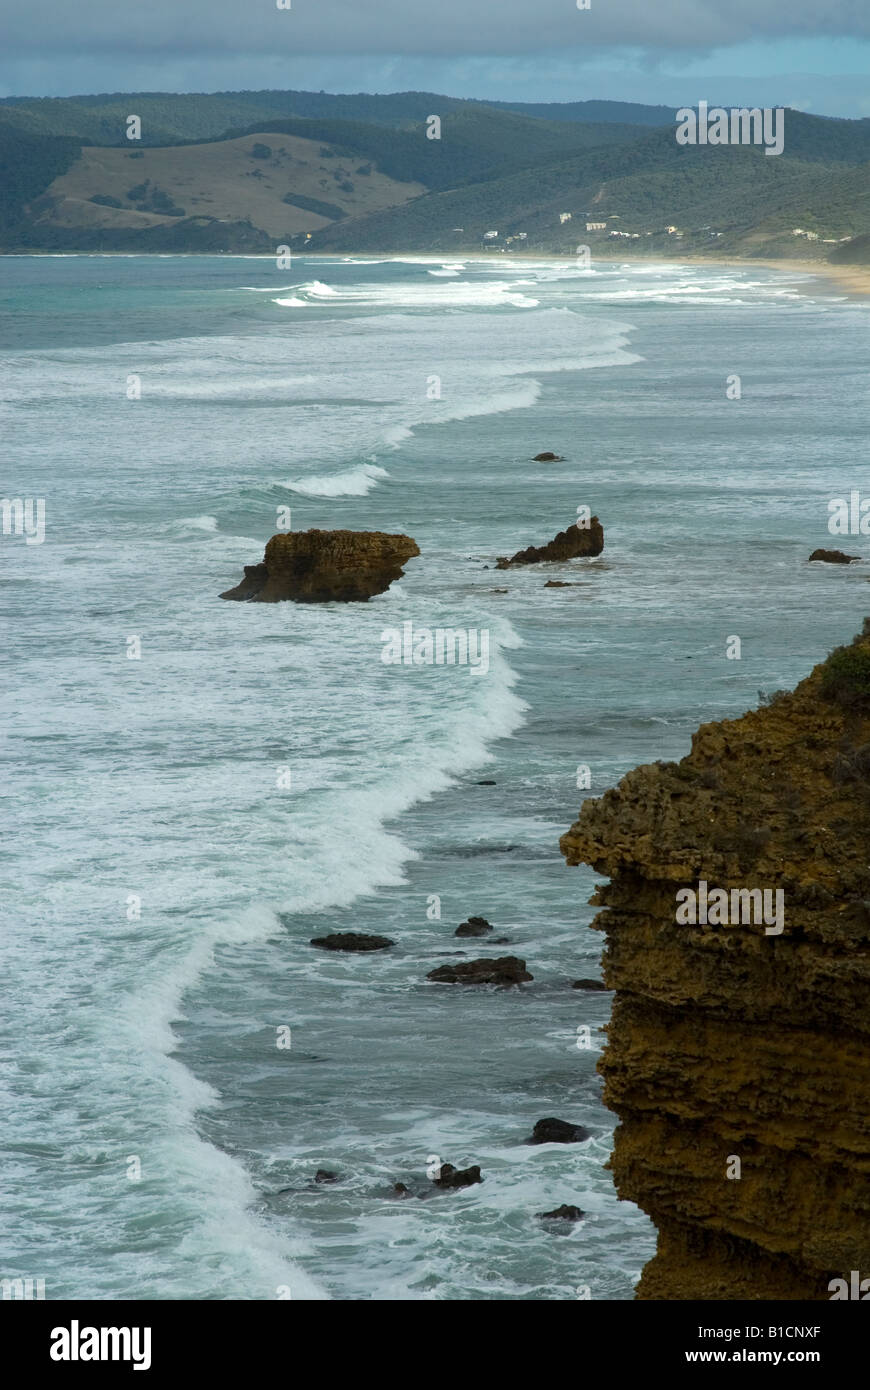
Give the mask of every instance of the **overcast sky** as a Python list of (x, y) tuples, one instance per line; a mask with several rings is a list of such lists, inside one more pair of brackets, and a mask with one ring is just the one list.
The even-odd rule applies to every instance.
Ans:
[(131, 90), (206, 91), (274, 87), (334, 91), (431, 90), (459, 96), (538, 101), (600, 97), (681, 105), (703, 98), (722, 103), (786, 104), (833, 115), (870, 116), (870, 0), (590, 0), (589, 10), (578, 10), (576, 0), (292, 0), (292, 9), (278, 10), (276, 0), (0, 0), (0, 95), (52, 95)]

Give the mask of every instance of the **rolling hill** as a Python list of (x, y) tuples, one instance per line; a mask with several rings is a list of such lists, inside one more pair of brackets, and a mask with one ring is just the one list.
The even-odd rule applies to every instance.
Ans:
[[(2, 249), (271, 250), (280, 242), (322, 251), (465, 251), (568, 253), (586, 243), (598, 254), (678, 254), (829, 255), (870, 232), (870, 120), (838, 120), (787, 111), (785, 152), (772, 159), (757, 147), (679, 146), (669, 109), (600, 102), (521, 104), (473, 102), (421, 92), (380, 96), (266, 91), (194, 95), (142, 94), (0, 101), (0, 245)], [(142, 142), (126, 140), (126, 118), (133, 113), (142, 117)], [(427, 139), (427, 117), (440, 115), (440, 139)]]

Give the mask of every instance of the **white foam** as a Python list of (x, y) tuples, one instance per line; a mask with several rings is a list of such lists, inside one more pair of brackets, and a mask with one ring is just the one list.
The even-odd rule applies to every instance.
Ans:
[(218, 529), (218, 519), (212, 515), (204, 514), (199, 516), (178, 519), (170, 524), (172, 529), (184, 531), (200, 531), (208, 533), (215, 533)]
[(312, 475), (278, 484), (293, 492), (312, 497), (359, 497), (367, 495), (379, 480), (389, 476), (386, 469), (371, 463), (367, 463), (338, 474)]
[(277, 297), (273, 302), (283, 307), (301, 307), (326, 302), (341, 308), (362, 307), (415, 309), (508, 307), (527, 309), (537, 308), (541, 301), (513, 291), (513, 284), (494, 281), (462, 281), (442, 285), (399, 283), (351, 287), (339, 289), (318, 281), (294, 287), (296, 293), (290, 298)]

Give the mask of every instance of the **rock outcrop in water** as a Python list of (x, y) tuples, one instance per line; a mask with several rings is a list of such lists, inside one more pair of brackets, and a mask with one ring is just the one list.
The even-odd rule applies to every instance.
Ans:
[(444, 1189), (457, 1189), (481, 1183), (483, 1180), (480, 1167), (475, 1164), (464, 1170), (459, 1170), (449, 1163), (440, 1164), (438, 1175), (432, 1179), (435, 1186)]
[(582, 1142), (589, 1138), (591, 1132), (581, 1126), (555, 1118), (546, 1118), (535, 1122), (532, 1136), (526, 1141), (530, 1144), (561, 1143), (565, 1144)]
[(392, 939), (378, 935), (345, 932), (330, 934), (326, 936), (309, 940), (311, 945), (323, 950), (349, 952), (364, 952), (384, 950), (395, 944)]
[(604, 549), (604, 532), (598, 517), (593, 516), (586, 524), (574, 523), (548, 543), (539, 547), (531, 546), (517, 553), (511, 558), (499, 557), (496, 568), (503, 569), (517, 565), (564, 561), (576, 558), (598, 556)]
[(456, 929), (454, 936), (461, 938), (487, 936), (493, 929), (492, 925), (485, 919), (479, 916), (471, 916)]
[[(587, 801), (561, 845), (569, 864), (588, 863), (612, 880), (592, 900), (606, 908), (593, 925), (606, 933), (605, 980), (616, 993), (607, 1047), (599, 1065), (605, 1080), (605, 1101), (620, 1117), (611, 1164), (618, 1193), (649, 1212), (658, 1229), (658, 1252), (643, 1272), (637, 1296), (646, 1299), (830, 1299), (829, 1281), (870, 1273), (870, 622), (862, 635), (830, 656), (790, 693), (739, 719), (701, 726), (682, 762), (638, 767), (599, 800)], [(763, 926), (729, 894), (730, 925), (693, 925), (676, 921), (677, 892), (708, 887), (783, 890), (783, 931)]]
[(402, 576), (404, 563), (421, 553), (414, 540), (406, 535), (343, 530), (315, 531), (276, 534), (267, 542), (263, 564), (245, 566), (242, 583), (220, 595), (224, 599), (259, 602), (294, 601), (298, 602), (365, 601), (388, 588), (392, 582)]
[(526, 969), (526, 961), (513, 956), (508, 956), (492, 959), (479, 959), (454, 965), (445, 964), (429, 972), (425, 978), (433, 982), (455, 984), (512, 986), (532, 981), (533, 977)]
[(819, 548), (812, 553), (809, 558), (809, 562), (819, 562), (841, 564), (849, 564), (861, 558), (862, 557), (849, 555), (839, 550), (831, 550)]

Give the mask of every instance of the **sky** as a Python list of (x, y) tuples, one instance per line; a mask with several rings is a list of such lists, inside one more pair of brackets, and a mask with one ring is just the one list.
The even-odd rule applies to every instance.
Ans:
[(0, 95), (59, 95), (138, 91), (204, 91), (279, 88), (340, 92), (424, 90), (458, 96), (521, 101), (573, 101), (594, 98), (658, 103), (676, 108), (705, 98), (713, 104), (797, 107), (820, 114), (870, 118), (870, 0), (578, 0), (510, 0), (125, 0), (0, 0)]

